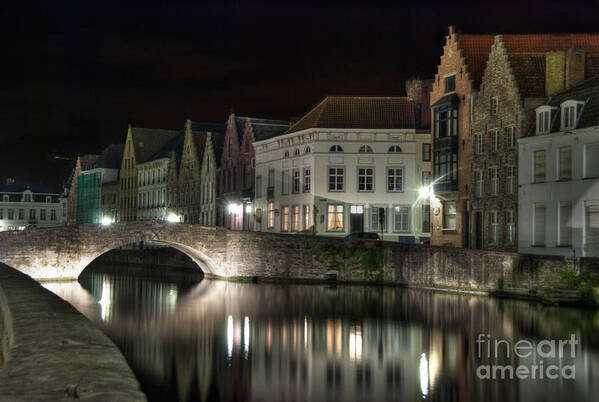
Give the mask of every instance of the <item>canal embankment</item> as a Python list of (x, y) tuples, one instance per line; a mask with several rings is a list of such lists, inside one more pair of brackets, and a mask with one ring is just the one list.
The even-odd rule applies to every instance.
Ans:
[(28, 276), (0, 263), (0, 338), (2, 342), (0, 360), (5, 364), (0, 366), (0, 399), (13, 401), (22, 400), (49, 400), (58, 401), (76, 398), (92, 401), (146, 401), (145, 397), (135, 376), (114, 343), (71, 305), (44, 288)]

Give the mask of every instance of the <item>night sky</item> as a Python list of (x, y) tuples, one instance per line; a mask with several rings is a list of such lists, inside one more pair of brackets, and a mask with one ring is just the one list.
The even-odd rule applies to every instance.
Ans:
[(7, 177), (59, 187), (70, 172), (71, 162), (52, 159), (52, 155), (71, 157), (87, 153), (99, 153), (107, 144), (124, 142), (127, 124), (149, 127), (180, 129), (186, 119), (223, 123), (231, 109), (238, 115), (283, 119), (296, 119), (326, 95), (405, 95), (402, 81), (412, 76), (428, 77), (434, 75), (448, 25), (454, 25), (462, 33), (575, 32), (598, 32), (599, 0), (576, 3), (560, 0), (500, 2), (488, 4), (458, 1), (372, 2), (340, 1), (173, 1), (101, 2), (56, 0), (37, 4), (17, 2), (13, 5), (0, 4), (1, 57), (0, 114), (0, 179)]

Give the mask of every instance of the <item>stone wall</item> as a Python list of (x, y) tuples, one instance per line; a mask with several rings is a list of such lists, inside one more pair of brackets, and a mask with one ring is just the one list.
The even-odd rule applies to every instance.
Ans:
[(146, 400), (134, 375), (116, 346), (98, 329), (73, 307), (25, 275), (5, 265), (0, 263), (0, 334), (2, 341), (1, 355), (5, 365), (0, 369), (0, 400), (47, 400), (58, 401), (82, 398), (91, 401), (142, 401)]

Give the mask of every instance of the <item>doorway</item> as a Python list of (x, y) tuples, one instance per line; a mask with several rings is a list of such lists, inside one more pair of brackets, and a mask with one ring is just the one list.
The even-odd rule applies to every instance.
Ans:
[(364, 205), (351, 205), (350, 210), (350, 233), (359, 232), (364, 232)]

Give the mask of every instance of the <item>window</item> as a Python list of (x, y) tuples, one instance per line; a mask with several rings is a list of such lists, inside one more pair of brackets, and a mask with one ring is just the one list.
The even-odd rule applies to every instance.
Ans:
[(434, 176), (436, 181), (441, 182), (449, 182), (457, 180), (457, 152), (440, 152), (436, 154), (434, 165)]
[(281, 211), (282, 216), (281, 217), (281, 231), (285, 232), (289, 231), (289, 206), (282, 206)]
[(545, 105), (546, 106), (541, 106), (536, 109), (536, 119), (537, 123), (536, 132), (538, 134), (545, 134), (550, 132), (553, 121), (556, 114), (557, 108)]
[(430, 233), (430, 206), (429, 204), (425, 204), (423, 205), (422, 206), (422, 232), (425, 233)]
[(303, 192), (306, 193), (310, 192), (311, 188), (311, 168), (306, 166), (303, 170)]
[[(256, 178), (255, 190), (256, 198), (261, 198), (262, 196), (262, 179), (261, 175), (257, 175)], [(206, 191), (203, 193), (207, 195), (207, 191)]]
[(297, 194), (300, 193), (301, 184), (300, 181), (300, 170), (298, 169), (293, 169), (293, 181), (292, 190), (293, 194)]
[(532, 246), (545, 246), (545, 204), (541, 203), (533, 204), (533, 237)]
[(409, 215), (410, 208), (407, 206), (395, 206), (393, 209), (393, 232), (409, 232)]
[(289, 170), (286, 170), (282, 171), (282, 186), (281, 193), (282, 195), (286, 195), (289, 194)]
[(559, 180), (570, 180), (572, 177), (572, 161), (571, 157), (572, 153), (572, 146), (564, 146), (559, 148), (559, 169), (558, 176)]
[(52, 197), (50, 196), (46, 196), (45, 198), (45, 202), (47, 203), (51, 203), (52, 201)]
[(387, 192), (403, 192), (403, 168), (387, 168)]
[(344, 167), (329, 167), (328, 182), (328, 189), (330, 192), (337, 191), (344, 191)]
[(475, 196), (480, 199), (483, 195), (483, 172), (480, 170), (476, 170), (475, 173)]
[(456, 79), (455, 74), (450, 76), (445, 77), (445, 93), (456, 91), (455, 90)]
[(422, 174), (422, 186), (425, 187), (429, 186), (430, 184), (430, 171), (423, 171)]
[(492, 99), (491, 97), (490, 108), (490, 112), (491, 116), (496, 116), (498, 113), (498, 105), (499, 101), (497, 97), (493, 97)]
[(571, 219), (572, 211), (570, 202), (560, 202), (558, 210), (558, 246), (572, 246), (572, 234), (571, 225), (572, 227)]
[(295, 148), (294, 152), (294, 156), (298, 156), (300, 155), (300, 151), (299, 148)]
[(290, 154), (289, 155), (289, 151), (285, 151), (284, 154), (284, 158), (289, 158)]
[(516, 178), (516, 167), (514, 166), (506, 166), (506, 188), (505, 193), (508, 194), (514, 194), (515, 190)]
[(292, 207), (292, 214), (291, 227), (291, 231), (296, 232), (300, 231), (300, 210), (299, 205), (295, 205), (293, 206)]
[(270, 202), (269, 204), (268, 202), (267, 213), (267, 228), (272, 228), (274, 227), (275, 213), (274, 203)]
[(274, 195), (275, 170), (273, 168), (269, 168), (268, 175), (268, 179), (267, 196), (269, 197), (273, 197)]
[(304, 153), (308, 154), (306, 153), (311, 153), (311, 149), (310, 146), (306, 146), (304, 152)]
[(12, 220), (14, 219), (14, 210), (12, 209), (8, 209), (7, 212), (7, 219)]
[(498, 240), (499, 224), (497, 211), (492, 211), (489, 213), (490, 231), (489, 236), (491, 245), (492, 244), (497, 244)]
[(401, 147), (396, 145), (394, 145), (390, 147), (389, 146), (388, 153), (401, 153), (402, 151)]
[(29, 219), (35, 219), (36, 217), (36, 210), (32, 208), (29, 211)]
[(455, 201), (448, 201), (443, 203), (443, 230), (456, 230), (456, 218), (457, 214), (456, 203)]
[(427, 144), (422, 144), (422, 160), (425, 161), (430, 161), (431, 159), (431, 144), (425, 143)]
[(7, 195), (3, 195), (3, 200), (4, 202), (8, 202), (9, 200), (9, 196)]
[(515, 226), (513, 210), (506, 210), (505, 218), (506, 226), (506, 243), (509, 244), (513, 244), (514, 242)]
[(579, 102), (570, 100), (562, 103), (561, 106), (561, 129), (563, 130), (572, 129), (576, 128), (578, 117), (582, 111), (583, 105), (584, 107), (584, 102)]
[(584, 144), (584, 151), (583, 155), (584, 161), (584, 178), (599, 177), (599, 157), (596, 156), (599, 155), (599, 141), (594, 143), (590, 143)]
[(24, 201), (27, 202), (31, 202), (31, 194), (24, 194)]
[(328, 205), (327, 231), (344, 231), (344, 205)]
[(476, 154), (480, 154), (484, 153), (484, 139), (483, 134), (475, 134), (475, 150)]
[(508, 149), (512, 149), (516, 147), (516, 132), (515, 127), (511, 126), (512, 127), (506, 127), (506, 135), (507, 147)]
[(499, 131), (497, 130), (493, 130), (489, 132), (490, 136), (490, 152), (498, 152), (499, 150)]
[[(370, 226), (371, 231), (382, 232), (386, 232), (385, 211), (386, 208), (382, 206), (373, 206), (371, 209), (371, 228)], [(383, 221), (381, 223), (381, 217)]]
[(343, 148), (339, 145), (334, 145), (330, 147), (329, 152), (343, 152)]
[(368, 145), (362, 145), (359, 149), (359, 153), (373, 153), (373, 152), (372, 148)]
[(4, 219), (3, 216), (3, 210), (4, 209), (0, 208), (0, 220), (3, 219)]
[(446, 105), (448, 104), (434, 108), (434, 123), (435, 121), (434, 129), (435, 139), (449, 137), (458, 135), (458, 129), (457, 125), (458, 121), (458, 112), (457, 105)]
[(491, 167), (493, 168), (489, 168), (490, 188), (490, 195), (495, 196), (497, 195), (499, 190), (498, 187), (498, 169), (495, 167)]
[(25, 210), (23, 209), (19, 209), (18, 212), (18, 219), (20, 220), (24, 220), (25, 218)]
[(374, 168), (358, 168), (358, 191), (374, 191)]
[(545, 150), (534, 151), (534, 173), (533, 171), (534, 182), (544, 182), (546, 179), (545, 156)]
[(303, 229), (305, 230), (309, 230), (312, 226), (312, 222), (311, 215), (310, 213), (311, 209), (310, 205), (303, 205)]

